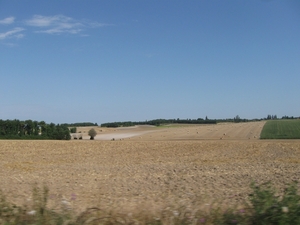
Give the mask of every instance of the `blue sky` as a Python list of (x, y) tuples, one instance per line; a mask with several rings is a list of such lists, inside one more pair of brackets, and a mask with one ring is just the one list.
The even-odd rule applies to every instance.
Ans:
[(175, 118), (232, 118), (237, 115), (248, 119), (265, 117), (269, 114), (280, 116), (300, 116), (300, 0), (187, 0), (134, 0), (71, 0), (57, 1), (35, 0), (0, 0), (0, 77), (1, 81), (0, 96), (0, 119), (28, 119), (58, 123), (67, 123), (88, 121), (100, 123), (118, 121), (141, 121), (162, 118), (168, 119)]

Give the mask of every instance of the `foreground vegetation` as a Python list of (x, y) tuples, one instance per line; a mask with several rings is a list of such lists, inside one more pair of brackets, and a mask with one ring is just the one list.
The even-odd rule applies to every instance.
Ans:
[(45, 186), (42, 190), (38, 187), (33, 188), (32, 205), (17, 206), (6, 201), (5, 197), (0, 191), (0, 224), (12, 225), (15, 224), (39, 224), (44, 225), (51, 224), (94, 224), (154, 224), (158, 225), (163, 224), (230, 224), (261, 225), (268, 224), (277, 225), (300, 224), (300, 196), (298, 192), (297, 183), (293, 183), (287, 186), (282, 193), (277, 193), (269, 182), (259, 185), (251, 184), (252, 192), (249, 196), (249, 202), (242, 207), (230, 208), (222, 208), (217, 205), (213, 205), (207, 209), (199, 207), (191, 207), (184, 205), (166, 205), (160, 212), (153, 212), (149, 209), (145, 208), (139, 208), (139, 210), (132, 213), (126, 213), (113, 209), (105, 211), (98, 207), (89, 208), (79, 214), (75, 214), (70, 207), (70, 203), (66, 200), (62, 200), (60, 209), (50, 209), (47, 205), (49, 190)]
[(300, 119), (296, 119), (292, 120), (271, 120), (267, 121), (262, 130), (260, 137), (262, 139), (300, 139)]

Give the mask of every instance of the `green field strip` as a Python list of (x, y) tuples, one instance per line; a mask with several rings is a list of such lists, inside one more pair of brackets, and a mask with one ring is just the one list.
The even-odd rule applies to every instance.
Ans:
[(300, 122), (299, 118), (294, 120), (273, 120), (267, 121), (262, 130), (260, 137), (260, 139), (300, 139)]

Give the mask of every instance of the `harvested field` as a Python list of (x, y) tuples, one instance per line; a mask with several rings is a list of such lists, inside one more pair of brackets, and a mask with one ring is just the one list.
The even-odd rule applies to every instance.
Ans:
[[(234, 204), (245, 199), (250, 191), (249, 185), (253, 181), (260, 183), (271, 180), (278, 187), (284, 188), (284, 184), (296, 180), (300, 182), (300, 140), (259, 140), (258, 138), (263, 122), (252, 123), (172, 127), (159, 129), (150, 127), (123, 129), (125, 133), (135, 132), (140, 135), (120, 141), (96, 141), (83, 140), (61, 141), (24, 141), (0, 140), (0, 174), (1, 184), (0, 189), (13, 201), (20, 204), (30, 199), (33, 183), (46, 184), (50, 190), (50, 203), (54, 204), (64, 199), (70, 202), (76, 210), (83, 210), (87, 207), (98, 205), (100, 201), (104, 204), (132, 205), (142, 201), (161, 201), (178, 198), (188, 200), (195, 197), (203, 195), (209, 196), (213, 199), (223, 199), (230, 204)], [(121, 130), (109, 131), (102, 129), (104, 134), (117, 132), (121, 135)]]
[(134, 140), (139, 139), (155, 141), (158, 140), (212, 140), (221, 139), (232, 140), (255, 139), (259, 139), (260, 133), (265, 123), (266, 122), (251, 122), (247, 123), (223, 123), (211, 125), (181, 125), (175, 124), (158, 127), (146, 125), (130, 127), (111, 128), (93, 127), (78, 127), (78, 134), (83, 135), (83, 139), (89, 139), (88, 132), (89, 129), (94, 128), (97, 132), (96, 140), (110, 140), (114, 138), (116, 140), (124, 139), (125, 140)]

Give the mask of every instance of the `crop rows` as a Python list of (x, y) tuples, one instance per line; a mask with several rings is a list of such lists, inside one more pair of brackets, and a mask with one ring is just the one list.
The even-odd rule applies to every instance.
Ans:
[(300, 120), (270, 120), (265, 124), (260, 135), (261, 139), (300, 139)]

